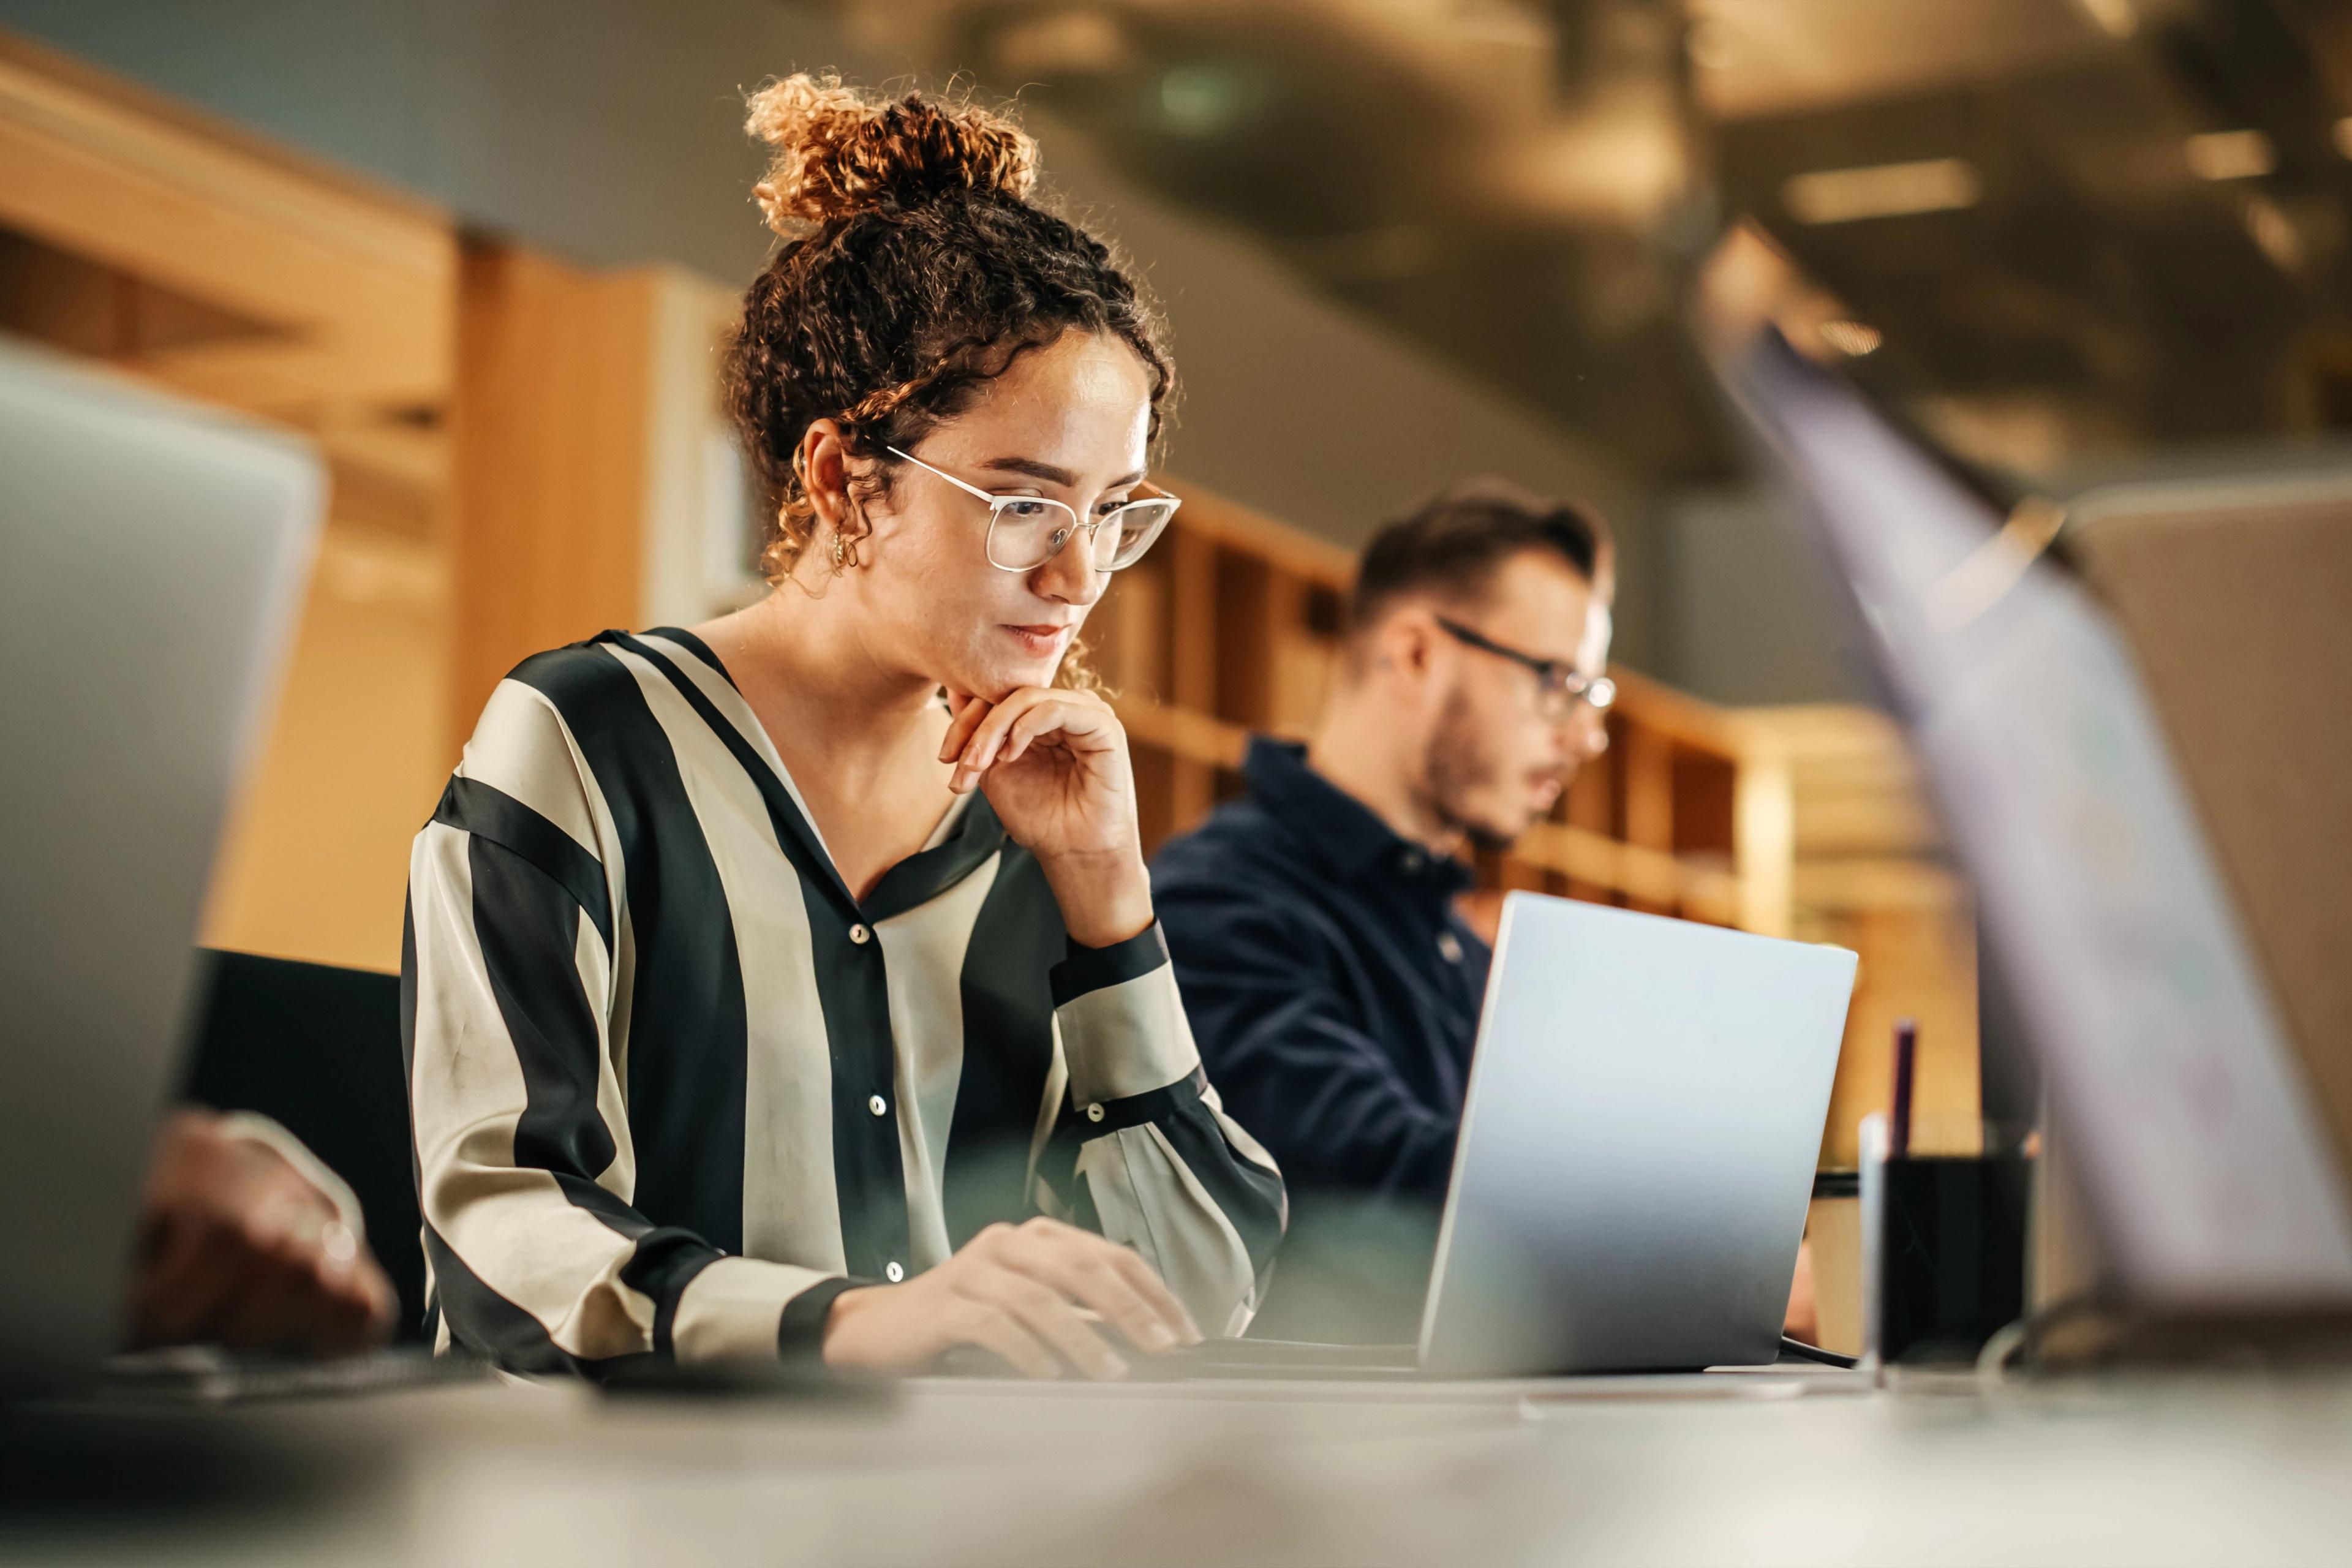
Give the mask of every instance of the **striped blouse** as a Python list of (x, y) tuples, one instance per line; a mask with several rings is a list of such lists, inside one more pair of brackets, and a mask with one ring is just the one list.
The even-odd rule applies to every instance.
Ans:
[(1284, 1224), (1284, 1189), (1269, 1155), (1226, 1116), (1202, 1075), (1159, 928), (1101, 950), (1072, 942), (1042, 871), (974, 791), (861, 901), (850, 897), (774, 747), (712, 652), (688, 633), (603, 636), (526, 660), (498, 687), (412, 857), (404, 968), (404, 1026), (425, 1243), (441, 1344), (470, 1347), (517, 1371), (599, 1371), (627, 1356), (702, 1358), (813, 1352), (833, 1298), (853, 1283), (895, 1281), (941, 1261), (986, 1224), (1052, 1213), (1137, 1248), (1213, 1335), (1245, 1326)]

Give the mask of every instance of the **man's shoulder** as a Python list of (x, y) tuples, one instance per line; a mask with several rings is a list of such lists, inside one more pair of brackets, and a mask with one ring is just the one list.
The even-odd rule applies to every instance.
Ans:
[(1222, 890), (1257, 879), (1293, 880), (1299, 873), (1303, 855), (1294, 834), (1255, 800), (1245, 798), (1221, 805), (1199, 827), (1169, 839), (1152, 858), (1151, 872), (1155, 889), (1165, 891)]

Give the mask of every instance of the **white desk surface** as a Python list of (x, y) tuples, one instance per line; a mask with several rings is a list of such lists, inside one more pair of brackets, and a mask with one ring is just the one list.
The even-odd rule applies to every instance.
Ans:
[(1395, 1388), (1291, 1384), (1088, 1386), (924, 1382), (866, 1407), (711, 1399), (602, 1398), (583, 1389), (479, 1386), (237, 1409), (38, 1413), (13, 1418), (7, 1458), (70, 1478), (0, 1513), (0, 1562), (560, 1565), (714, 1562), (907, 1564), (1302, 1563), (2342, 1563), (2352, 1559), (2352, 1374), (2315, 1373), (2091, 1380), (1979, 1392), (1965, 1380), (1879, 1391), (1798, 1379), (1745, 1379), (1718, 1397), (1633, 1384)]

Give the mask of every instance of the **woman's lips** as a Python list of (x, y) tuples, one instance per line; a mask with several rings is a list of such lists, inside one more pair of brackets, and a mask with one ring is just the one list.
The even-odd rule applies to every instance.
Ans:
[(1068, 626), (1046, 624), (1027, 626), (1005, 625), (1001, 628), (1013, 637), (1026, 652), (1034, 656), (1047, 655), (1057, 650), (1073, 629)]

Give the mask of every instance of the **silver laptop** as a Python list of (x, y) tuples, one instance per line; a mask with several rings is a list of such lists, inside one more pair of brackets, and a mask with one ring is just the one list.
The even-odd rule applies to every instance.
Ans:
[(1506, 899), (1419, 1347), (1420, 1370), (1442, 1377), (1696, 1368), (1775, 1361), (1856, 969), (1853, 952), (1517, 891)]
[(1380, 1356), (1381, 1348), (1215, 1341), (1182, 1356), (1187, 1375), (1495, 1377), (1756, 1366), (1775, 1362), (1856, 969), (1853, 952), (1521, 891), (1507, 896), (1418, 1343)]
[(229, 793), (257, 740), (310, 565), (325, 488), (319, 462), (299, 443), (27, 351), (0, 343), (0, 1101), (10, 1112), (0, 1159), (0, 1399), (61, 1388), (89, 1376), (120, 1335), (137, 1194), (152, 1131), (173, 1077), (189, 1005), (198, 915)]

